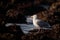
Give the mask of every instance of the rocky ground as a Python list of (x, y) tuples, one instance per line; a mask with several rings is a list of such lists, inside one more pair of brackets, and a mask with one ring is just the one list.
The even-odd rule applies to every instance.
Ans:
[[(50, 1), (46, 0), (47, 1), (43, 0), (33, 0), (35, 1), (31, 0), (27, 1), (27, 0), (26, 1), (22, 0), (24, 1), (14, 0), (0, 0), (0, 40), (60, 40), (60, 0), (50, 0), (52, 1), (48, 0)], [(42, 30), (44, 29), (38, 30), (31, 30), (28, 34), (24, 34), (21, 30), (20, 28), (19, 30), (19, 26), (14, 25), (7, 27), (5, 27), (5, 24), (8, 23), (26, 23), (26, 21), (24, 20), (26, 20), (25, 16), (30, 15), (34, 15), (32, 14), (37, 14), (39, 18), (40, 18), (44, 21), (48, 22), (52, 27), (52, 30)], [(38, 6), (40, 5), (49, 5), (49, 8), (47, 9), (45, 9)]]

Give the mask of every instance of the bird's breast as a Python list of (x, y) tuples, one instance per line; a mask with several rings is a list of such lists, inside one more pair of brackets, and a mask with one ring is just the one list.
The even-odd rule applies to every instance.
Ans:
[(33, 20), (33, 25), (37, 27), (38, 27), (37, 21), (35, 20)]

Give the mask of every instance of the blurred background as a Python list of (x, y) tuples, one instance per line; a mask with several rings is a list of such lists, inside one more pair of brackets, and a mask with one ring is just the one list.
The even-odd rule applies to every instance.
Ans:
[[(45, 40), (43, 39), (50, 40), (60, 40), (60, 0), (0, 0), (0, 39), (5, 40), (5, 39), (7, 40)], [(23, 33), (21, 28), (20, 27), (20, 26), (15, 25), (16, 23), (23, 24), (25, 23), (26, 25), (27, 23), (26, 19), (30, 18), (27, 16), (31, 16), (35, 14), (37, 14), (39, 19), (43, 19), (42, 20), (47, 22), (52, 26), (52, 30), (46, 30), (40, 29), (42, 30), (38, 33), (37, 33), (32, 30), (33, 32), (26, 34)], [(4, 25), (8, 23), (12, 23), (15, 24), (8, 27), (7, 27)], [(32, 24), (32, 23), (31, 22), (31, 24)], [(31, 27), (32, 27), (32, 26), (31, 25)], [(35, 29), (35, 31), (36, 31), (36, 30)], [(28, 34), (29, 34), (29, 35), (28, 36)], [(29, 39), (27, 39), (27, 38), (28, 38)]]

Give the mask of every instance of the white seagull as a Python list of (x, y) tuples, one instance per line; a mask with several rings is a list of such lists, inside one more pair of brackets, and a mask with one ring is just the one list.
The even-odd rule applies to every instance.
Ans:
[(35, 29), (50, 29), (51, 27), (49, 23), (47, 22), (42, 21), (42, 20), (37, 18), (37, 15), (33, 15), (32, 18), (33, 16), (33, 24), (35, 27)]

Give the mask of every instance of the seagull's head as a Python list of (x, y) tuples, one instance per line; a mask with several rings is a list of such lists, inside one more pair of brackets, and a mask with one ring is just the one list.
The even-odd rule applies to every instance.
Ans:
[(33, 18), (37, 18), (37, 17), (36, 13), (35, 15), (31, 16)]
[(33, 15), (33, 17), (37, 17), (37, 15)]

